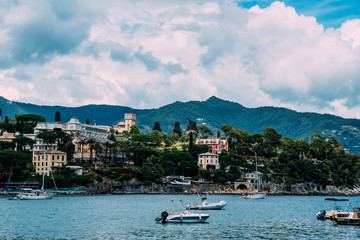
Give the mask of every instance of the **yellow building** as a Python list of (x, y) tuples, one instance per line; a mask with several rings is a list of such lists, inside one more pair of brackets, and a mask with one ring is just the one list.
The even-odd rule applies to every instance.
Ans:
[(50, 177), (50, 172), (53, 171), (58, 168), (63, 168), (67, 163), (67, 158), (66, 153), (58, 150), (54, 150), (50, 149), (51, 150), (45, 150), (45, 155), (43, 151), (34, 152), (33, 159), (33, 163), (37, 174), (42, 174), (43, 172), (44, 160), (44, 155), (45, 157), (45, 174)]

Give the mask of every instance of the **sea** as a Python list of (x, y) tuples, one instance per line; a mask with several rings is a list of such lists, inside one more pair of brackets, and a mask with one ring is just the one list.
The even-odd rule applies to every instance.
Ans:
[[(323, 221), (317, 220), (315, 214), (326, 207), (330, 210), (333, 206), (324, 202), (325, 197), (319, 196), (268, 196), (264, 199), (244, 199), (237, 195), (208, 195), (208, 202), (217, 202), (223, 200), (228, 203), (223, 210), (205, 211), (211, 215), (206, 223), (188, 224), (166, 224), (158, 223), (154, 220), (164, 211), (172, 212), (183, 208), (179, 199), (185, 204), (200, 203), (200, 197), (196, 195), (165, 195), (135, 194), (133, 195), (62, 196), (57, 196), (50, 200), (34, 200), (30, 201), (16, 200), (9, 200), (6, 196), (0, 197), (0, 239), (102, 239), (220, 239), (360, 239), (360, 228), (356, 226), (340, 226), (329, 220)], [(360, 197), (348, 197), (352, 207), (356, 207)]]

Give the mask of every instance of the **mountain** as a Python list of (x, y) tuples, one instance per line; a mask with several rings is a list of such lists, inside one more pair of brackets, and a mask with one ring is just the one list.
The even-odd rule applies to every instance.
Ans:
[(85, 123), (87, 118), (89, 118), (91, 124), (95, 122), (98, 125), (113, 125), (123, 119), (125, 113), (134, 113), (138, 116), (145, 114), (153, 110), (145, 110), (133, 109), (129, 107), (120, 106), (104, 105), (89, 105), (78, 107), (49, 106), (46, 106), (24, 103), (6, 100), (6, 99), (0, 96), (0, 107), (2, 110), (2, 118), (6, 116), (13, 118), (17, 113), (17, 115), (30, 113), (42, 115), (48, 122), (53, 122), (55, 117), (55, 112), (58, 111), (60, 112), (62, 122), (67, 122), (73, 117), (79, 118), (79, 121)]
[(209, 127), (215, 135), (222, 125), (227, 124), (231, 125), (234, 129), (238, 128), (247, 131), (251, 134), (256, 132), (261, 134), (266, 127), (272, 127), (284, 136), (288, 136), (297, 139), (307, 139), (315, 133), (319, 133), (326, 137), (332, 136), (336, 137), (341, 144), (351, 152), (360, 154), (360, 147), (358, 141), (360, 137), (360, 120), (356, 119), (347, 119), (328, 114), (308, 113), (302, 113), (284, 108), (270, 107), (246, 108), (240, 104), (212, 97), (205, 101), (176, 102), (156, 109), (148, 109), (142, 110), (122, 106), (102, 105), (89, 105), (78, 107), (46, 106), (42, 106), (11, 101), (5, 99), (0, 97), (0, 108), (2, 108), (2, 118), (6, 115), (13, 118), (15, 114), (33, 113), (41, 115), (46, 118), (49, 122), (53, 121), (56, 110), (61, 113), (62, 122), (67, 122), (72, 117), (76, 117), (83, 123), (88, 117), (91, 123), (95, 121), (99, 125), (112, 125), (124, 119), (124, 113), (135, 113), (137, 116), (137, 124), (142, 132), (151, 131), (155, 121), (159, 121), (163, 131), (171, 133), (176, 121), (180, 122), (181, 128), (185, 129), (189, 119), (196, 121), (198, 125), (205, 125)]

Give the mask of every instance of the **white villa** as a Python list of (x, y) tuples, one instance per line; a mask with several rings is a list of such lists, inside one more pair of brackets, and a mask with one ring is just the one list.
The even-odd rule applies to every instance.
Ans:
[(219, 169), (220, 167), (219, 160), (219, 156), (216, 154), (211, 153), (207, 152), (208, 153), (198, 154), (198, 165), (200, 169), (206, 170), (208, 165), (212, 165), (215, 166), (215, 169)]

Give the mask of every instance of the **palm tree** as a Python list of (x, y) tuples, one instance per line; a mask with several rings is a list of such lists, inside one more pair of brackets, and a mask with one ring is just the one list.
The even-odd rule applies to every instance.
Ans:
[(111, 148), (111, 143), (107, 141), (108, 142), (105, 142), (104, 146), (105, 144), (105, 165), (108, 159), (108, 153), (110, 146)]
[(91, 139), (87, 140), (87, 144), (89, 145), (90, 155), (90, 160), (91, 164), (95, 163), (93, 161), (93, 151), (95, 148), (95, 142), (96, 142), (93, 138), (89, 138)]
[(84, 150), (83, 152), (84, 148), (84, 145), (88, 144), (87, 143), (86, 139), (82, 139), (81, 141), (80, 139), (81, 152), (82, 156), (81, 161), (82, 164), (83, 162), (83, 154)]

